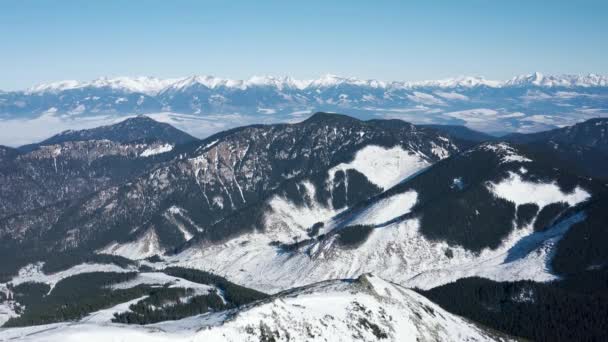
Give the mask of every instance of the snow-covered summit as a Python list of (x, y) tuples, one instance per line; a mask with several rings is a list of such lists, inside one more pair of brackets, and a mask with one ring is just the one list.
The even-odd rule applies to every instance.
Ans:
[(596, 74), (580, 75), (571, 75), (567, 74), (563, 75), (544, 75), (538, 72), (534, 73), (515, 77), (512, 79), (503, 83), (502, 86), (508, 87), (509, 86), (530, 86), (530, 85), (542, 87), (603, 87), (608, 86), (608, 77)]
[(70, 80), (41, 84), (35, 86), (28, 89), (27, 92), (32, 93), (58, 92), (75, 89), (88, 88), (108, 88), (116, 90), (121, 90), (126, 92), (141, 93), (150, 95), (154, 95), (163, 89), (177, 82), (180, 79), (163, 79), (152, 77), (141, 76), (139, 77), (119, 77), (113, 78), (103, 77), (90, 81), (82, 81)]

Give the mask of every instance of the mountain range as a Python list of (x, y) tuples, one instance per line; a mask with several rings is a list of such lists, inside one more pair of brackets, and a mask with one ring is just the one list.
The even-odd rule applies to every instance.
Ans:
[[(330, 339), (339, 336), (363, 340), (505, 340), (521, 338), (536, 340), (600, 340), (606, 337), (608, 311), (606, 206), (608, 202), (608, 119), (594, 118), (574, 125), (536, 133), (507, 135), (499, 138), (458, 126), (418, 125), (395, 119), (368, 119), (319, 112), (298, 123), (257, 124), (232, 128), (201, 139), (142, 115), (109, 126), (64, 132), (38, 143), (0, 149), (0, 322), (10, 329), (0, 330), (0, 339), (24, 338), (48, 340), (107, 334), (144, 338), (156, 331), (159, 339), (289, 340)], [(536, 82), (546, 93), (571, 86), (601, 92), (606, 82), (601, 78), (546, 78), (519, 79), (499, 84), (458, 85), (460, 91), (525, 88)], [(182, 81), (156, 82), (158, 95), (167, 92)], [(303, 84), (292, 80), (291, 89), (308, 89), (314, 82)], [(76, 84), (66, 84), (56, 92), (80, 91)], [(214, 87), (246, 87), (224, 81)], [(376, 88), (389, 89), (389, 85), (377, 83)]]
[(437, 81), (409, 82), (366, 80), (328, 75), (312, 80), (298, 80), (288, 77), (253, 77), (247, 80), (235, 80), (206, 76), (195, 76), (171, 79), (161, 79), (150, 77), (136, 77), (102, 78), (88, 82), (64, 81), (38, 85), (26, 90), (0, 92), (0, 136), (0, 144), (17, 145), (35, 142), (61, 129), (79, 129), (114, 123), (134, 114), (146, 114), (184, 130), (198, 138), (245, 124), (291, 122), (301, 121), (317, 111), (346, 112), (360, 119), (380, 119), (395, 118), (418, 124), (462, 125), (491, 134), (498, 135), (514, 132), (527, 133), (567, 126), (587, 119), (608, 116), (608, 77), (591, 74), (586, 76), (572, 75), (549, 76), (534, 73), (516, 77), (506, 81), (493, 81), (478, 77), (463, 77)]

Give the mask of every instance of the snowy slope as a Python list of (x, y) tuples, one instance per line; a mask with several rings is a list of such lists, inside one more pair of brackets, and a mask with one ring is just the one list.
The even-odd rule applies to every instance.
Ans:
[[(342, 163), (329, 170), (330, 178), (339, 170), (346, 170), (353, 169), (358, 171), (363, 174), (373, 183), (384, 189), (388, 189), (409, 176), (430, 165), (426, 158), (416, 151), (408, 151), (399, 146), (394, 147), (389, 149), (374, 145), (370, 145), (358, 151), (353, 161), (346, 163)], [(445, 158), (444, 154), (438, 153), (438, 158)]]
[[(549, 266), (555, 245), (571, 225), (585, 219), (584, 212), (579, 211), (541, 232), (534, 232), (535, 216), (523, 226), (516, 227), (517, 211), (507, 223), (507, 231), (495, 248), (487, 247), (474, 251), (440, 238), (431, 240), (422, 231), (422, 222), (415, 208), (425, 189), (413, 190), (408, 188), (409, 181), (401, 191), (390, 191), (365, 204), (339, 212), (328, 218), (332, 212), (312, 208), (308, 205), (297, 206), (293, 204), (267, 214), (267, 222), (271, 218), (273, 223), (260, 230), (218, 244), (206, 243), (194, 245), (179, 254), (166, 257), (166, 264), (206, 269), (222, 275), (235, 282), (270, 293), (323, 280), (335, 278), (351, 278), (367, 272), (373, 272), (386, 279), (410, 286), (430, 288), (464, 277), (479, 276), (499, 280), (529, 280), (548, 281), (556, 278)], [(493, 181), (481, 179), (478, 184), (489, 196), (517, 204), (536, 204), (539, 212), (548, 205), (562, 203), (573, 207), (591, 199), (591, 192), (577, 185), (570, 191), (563, 191), (556, 182), (536, 178), (523, 166), (538, 167), (533, 161), (510, 146), (503, 144), (481, 145), (475, 150), (493, 153), (497, 167), (509, 170), (504, 177), (491, 173)], [(338, 237), (342, 229), (355, 225), (366, 225), (374, 228), (358, 246), (342, 246)], [(466, 194), (471, 184), (463, 184), (461, 179), (448, 177), (451, 183), (445, 184), (446, 190), (457, 194)], [(324, 223), (314, 238), (308, 239), (307, 229), (319, 221)], [(275, 242), (289, 243), (301, 241), (296, 248), (286, 249)], [(434, 167), (413, 179), (411, 183), (433, 171)], [(469, 158), (470, 154), (464, 154), (462, 158)], [(454, 202), (463, 201), (456, 196)], [(270, 203), (276, 205), (276, 198)]]
[[(388, 148), (372, 145), (368, 145), (358, 151), (351, 162), (343, 163), (329, 169), (327, 173), (328, 181), (325, 185), (330, 191), (334, 188), (333, 180), (337, 171), (355, 170), (366, 176), (368, 180), (382, 189), (387, 189), (428, 167), (431, 163), (418, 151), (406, 150), (399, 146)], [(292, 242), (294, 238), (301, 240), (306, 237), (306, 230), (318, 222), (327, 221), (347, 208), (334, 208), (330, 199), (328, 203), (320, 203), (315, 199), (318, 189), (310, 181), (304, 180), (299, 184), (305, 191), (305, 204), (296, 204), (284, 197), (275, 195), (267, 202), (269, 209), (264, 214), (264, 232), (275, 241)], [(377, 216), (381, 218), (392, 219), (405, 213), (408, 209), (403, 210), (399, 209), (401, 199), (415, 203), (416, 194), (406, 194), (407, 198), (399, 196), (389, 202), (384, 202), (368, 210), (366, 216)], [(370, 224), (363, 216), (355, 224)], [(391, 215), (394, 210), (400, 211), (400, 214)], [(387, 204), (390, 208), (383, 210)], [(348, 199), (348, 190), (345, 195)], [(327, 227), (321, 230), (326, 231)]]
[(450, 314), (417, 293), (368, 274), (353, 280), (334, 280), (285, 292), (266, 300), (252, 304), (239, 310), (226, 313), (215, 313), (147, 326), (130, 326), (98, 323), (91, 320), (73, 324), (56, 324), (45, 326), (0, 330), (0, 340), (19, 339), (26, 341), (104, 341), (110, 339), (114, 341), (258, 341), (262, 340), (289, 341), (327, 340), (336, 341), (376, 341), (380, 339), (391, 341), (480, 341), (503, 340), (497, 336), (487, 332), (457, 316)]
[(124, 243), (118, 243), (114, 242), (96, 252), (103, 254), (119, 255), (134, 260), (138, 260), (161, 254), (165, 252), (165, 249), (160, 246), (158, 236), (154, 229), (151, 228), (135, 241)]
[[(334, 278), (353, 277), (366, 272), (375, 272), (384, 277), (407, 286), (429, 289), (465, 277), (478, 276), (501, 281), (529, 280), (544, 281), (556, 279), (549, 266), (554, 246), (572, 224), (584, 219), (584, 215), (579, 215), (558, 224), (544, 233), (533, 233), (533, 227), (516, 230), (496, 249), (486, 249), (477, 254), (457, 246), (450, 245), (444, 242), (427, 240), (419, 231), (419, 221), (415, 219), (394, 223), (374, 230), (365, 242), (356, 249), (339, 248), (334, 239), (317, 243), (302, 251), (294, 254), (284, 253), (269, 244), (273, 241), (260, 234), (247, 235), (220, 245), (208, 246), (198, 249), (191, 249), (174, 257), (167, 258), (168, 264), (211, 270), (241, 284), (271, 293), (292, 287), (305, 285), (311, 282)], [(448, 249), (452, 251), (452, 258), (445, 255)]]

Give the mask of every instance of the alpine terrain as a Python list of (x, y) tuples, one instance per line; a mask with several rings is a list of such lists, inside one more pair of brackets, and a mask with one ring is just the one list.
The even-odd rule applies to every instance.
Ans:
[(104, 79), (86, 83), (64, 82), (1, 95), (0, 112), (14, 112), (11, 101), (25, 102), (28, 112), (64, 112), (77, 103), (93, 106), (95, 96), (114, 104), (95, 103), (100, 111), (143, 113), (158, 111), (184, 112), (242, 108), (253, 103), (292, 112), (294, 102), (305, 108), (314, 100), (349, 102), (355, 116), (321, 112), (290, 123), (259, 123), (226, 129), (200, 139), (147, 115), (129, 116), (113, 124), (79, 130), (68, 130), (38, 142), (0, 149), (0, 340), (55, 341), (107, 340), (302, 341), (316, 340), (413, 341), (604, 340), (608, 338), (608, 130), (608, 118), (593, 118), (564, 127), (536, 126), (533, 133), (511, 133), (498, 138), (460, 125), (418, 124), (381, 116), (364, 117), (356, 106), (414, 101), (424, 106), (446, 106), (453, 101), (478, 101), (503, 97), (564, 97), (565, 89), (589, 92), (584, 106), (601, 105), (607, 81), (601, 77), (552, 77), (536, 75), (499, 83), (476, 79), (410, 84), (385, 83), (333, 78), (307, 82), (284, 79), (221, 80), (212, 78), (160, 79)]

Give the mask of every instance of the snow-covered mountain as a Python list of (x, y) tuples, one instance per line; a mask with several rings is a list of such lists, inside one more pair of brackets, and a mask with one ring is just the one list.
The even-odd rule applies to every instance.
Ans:
[[(245, 80), (235, 80), (209, 76), (195, 76), (171, 79), (160, 79), (149, 77), (136, 77), (102, 78), (88, 82), (64, 81), (39, 85), (23, 91), (0, 92), (0, 121), (7, 132), (0, 131), (6, 140), (0, 139), (1, 144), (12, 144), (19, 138), (22, 144), (42, 138), (38, 131), (54, 125), (54, 130), (87, 127), (109, 123), (119, 117), (137, 114), (151, 114), (198, 137), (204, 137), (221, 130), (249, 123), (268, 123), (301, 121), (316, 111), (345, 112), (362, 119), (379, 118), (397, 118), (418, 124), (457, 124), (487, 132), (534, 132), (573, 124), (590, 118), (608, 115), (608, 77), (596, 75), (570, 75), (548, 76), (536, 73), (502, 81), (493, 81), (478, 77), (460, 77), (446, 80), (414, 82), (366, 80), (328, 75), (312, 80), (297, 80), (290, 77), (255, 77)], [(30, 128), (29, 136), (12, 138), (14, 127)]]
[[(173, 250), (195, 236), (218, 242), (254, 229), (261, 217), (239, 222), (238, 215), (252, 212), (262, 214), (266, 205), (263, 199), (274, 194), (301, 202), (311, 188), (316, 193), (314, 201), (329, 205), (326, 212), (335, 213), (384, 190), (437, 161), (457, 152), (467, 144), (427, 128), (420, 128), (405, 122), (393, 120), (362, 121), (343, 115), (318, 113), (302, 123), (244, 127), (221, 133), (201, 141), (179, 146), (152, 159), (144, 156), (150, 145), (139, 146), (136, 154), (125, 155), (126, 160), (117, 159), (118, 152), (127, 154), (127, 146), (119, 144), (112, 145), (119, 151), (110, 156), (100, 154), (96, 164), (87, 163), (85, 168), (69, 158), (73, 143), (53, 144), (19, 156), (0, 179), (6, 193), (17, 205), (7, 205), (8, 213), (14, 213), (22, 195), (27, 204), (19, 214), (0, 219), (0, 236), (4, 237), (4, 252), (17, 248), (36, 254), (50, 250), (88, 253), (92, 250), (140, 259)], [(31, 181), (17, 181), (31, 169), (25, 162), (33, 158), (43, 166), (33, 174), (34, 178), (46, 177), (48, 189), (33, 186)], [(128, 182), (118, 183), (112, 178), (97, 179), (96, 172), (114, 168), (119, 177), (129, 176)], [(94, 180), (104, 181), (96, 192), (87, 197)], [(82, 187), (71, 186), (72, 192), (65, 192), (64, 185), (70, 178)], [(77, 194), (82, 196), (71, 202), (62, 201)], [(84, 160), (93, 153), (86, 150), (80, 154)], [(300, 184), (305, 176), (312, 188)], [(87, 143), (103, 144), (97, 139)], [(82, 173), (89, 177), (81, 181)], [(126, 126), (121, 122), (114, 127)], [(88, 134), (74, 133), (78, 137)], [(67, 210), (72, 214), (62, 215)], [(285, 239), (294, 237), (286, 234)]]
[(39, 143), (22, 146), (18, 149), (0, 148), (0, 218), (59, 202), (72, 200), (110, 186), (120, 184), (134, 175), (154, 166), (170, 151), (177, 145), (197, 141), (193, 137), (167, 124), (158, 122), (143, 116), (126, 119), (116, 124), (92, 129), (64, 131)]
[[(573, 226), (586, 218), (580, 206), (606, 191), (601, 183), (578, 178), (546, 166), (521, 150), (505, 143), (487, 143), (437, 163), (413, 177), (408, 178), (382, 193), (345, 210), (337, 211), (315, 200), (315, 186), (304, 178), (300, 184), (308, 194), (298, 201), (280, 196), (268, 198), (266, 209), (241, 213), (241, 222), (250, 222), (261, 213), (263, 219), (252, 231), (218, 244), (206, 240), (199, 242), (191, 241), (185, 250), (167, 258), (167, 263), (212, 270), (242, 284), (268, 292), (272, 292), (330, 278), (346, 278), (366, 272), (374, 272), (390, 280), (413, 287), (430, 288), (466, 277), (477, 276), (504, 281), (527, 280), (547, 281), (560, 278), (550, 267), (557, 242)], [(225, 225), (220, 221), (218, 228), (233, 224), (230, 220)]]
[[(0, 197), (0, 316), (12, 326), (77, 320), (99, 309), (94, 318), (83, 322), (0, 332), (6, 338), (60, 334), (125, 334), (139, 337), (166, 328), (168, 338), (208, 337), (219, 331), (225, 338), (287, 338), (282, 329), (309, 334), (302, 320), (315, 322), (310, 328), (314, 335), (342, 334), (345, 327), (366, 339), (394, 338), (401, 327), (415, 325), (408, 335), (441, 340), (456, 330), (440, 328), (452, 319), (442, 313), (433, 330), (419, 322), (419, 315), (407, 313), (386, 321), (360, 321), (348, 302), (363, 302), (361, 282), (390, 289), (388, 296), (371, 294), (383, 306), (416, 309), (419, 305), (403, 298), (416, 296), (400, 286), (414, 287), (455, 311), (500, 331), (529, 338), (555, 336), (554, 331), (574, 331), (589, 326), (587, 336), (602, 337), (605, 318), (596, 317), (608, 304), (603, 300), (608, 263), (606, 217), (608, 199), (605, 119), (592, 119), (573, 126), (538, 134), (510, 135), (505, 142), (465, 129), (412, 124), (399, 120), (360, 120), (346, 115), (318, 113), (299, 123), (245, 126), (222, 132), (197, 141), (175, 129), (142, 116), (94, 129), (67, 132), (26, 148), (0, 147)], [(346, 307), (334, 324), (316, 325), (318, 318), (337, 308)], [(322, 308), (301, 303), (283, 308), (294, 299), (312, 296), (326, 304)], [(116, 321), (154, 325), (136, 328), (106, 323), (117, 310)], [(588, 324), (564, 319), (572, 311), (575, 317), (591, 317)], [(473, 294), (463, 302), (449, 299), (460, 292)], [(189, 316), (194, 317), (171, 323), (154, 323)], [(539, 300), (544, 311), (539, 313), (533, 303)], [(370, 305), (364, 314), (376, 318)], [(190, 284), (199, 281), (216, 289)], [(468, 323), (458, 322), (469, 335)]]
[[(333, 280), (291, 290), (235, 310), (216, 312), (174, 321), (165, 322), (144, 326), (113, 324), (100, 318), (111, 316), (106, 312), (94, 313), (77, 323), (64, 323), (6, 330), (0, 331), (0, 340), (18, 339), (25, 341), (70, 341), (125, 340), (184, 341), (198, 340), (205, 341), (299, 341), (321, 340), (332, 341), (472, 341), (506, 341), (511, 339), (506, 336), (477, 326), (460, 317), (452, 315), (419, 294), (370, 274), (366, 274), (351, 280)], [(125, 305), (117, 305), (114, 310), (119, 312), (126, 309)]]

